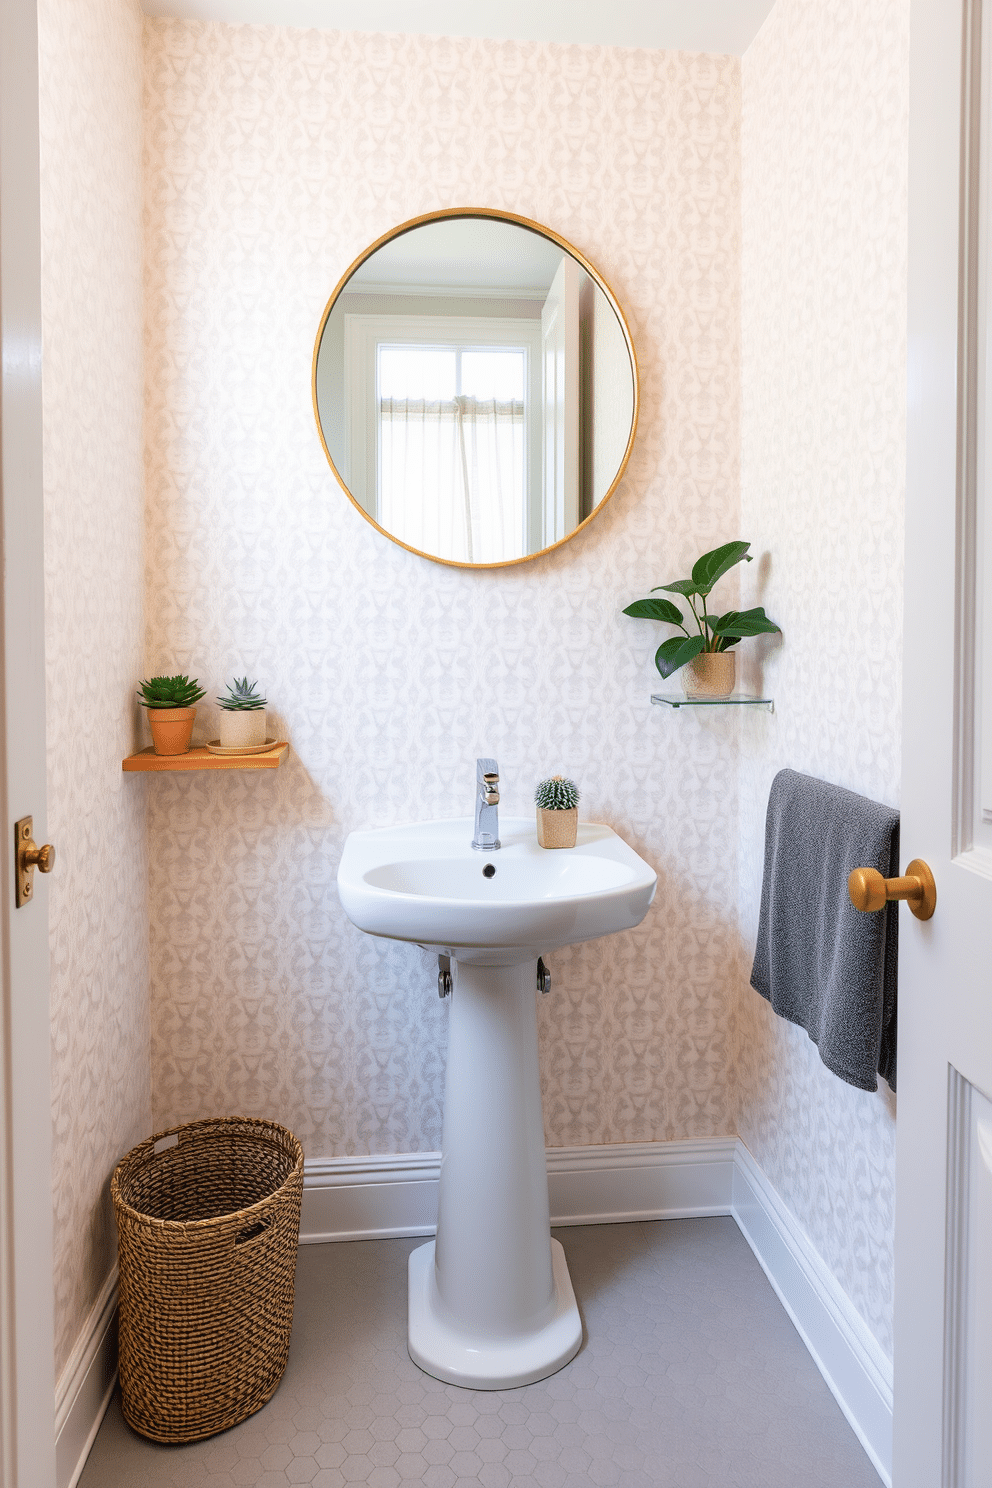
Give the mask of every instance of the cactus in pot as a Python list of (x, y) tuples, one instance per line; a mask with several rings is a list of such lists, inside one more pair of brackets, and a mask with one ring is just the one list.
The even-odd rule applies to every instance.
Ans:
[(196, 703), (206, 694), (197, 681), (184, 675), (160, 676), (141, 680), (138, 690), (139, 701), (146, 709), (156, 755), (178, 755), (188, 752), (196, 713)]
[(216, 699), (220, 708), (220, 746), (227, 748), (249, 748), (264, 745), (266, 741), (266, 713), (267, 699), (258, 695), (258, 681), (250, 682), (246, 676), (229, 684), (226, 694)]
[(535, 791), (535, 801), (537, 809), (537, 836), (540, 847), (549, 849), (575, 847), (577, 833), (577, 807), (580, 796), (578, 788), (574, 782), (557, 775), (540, 782)]

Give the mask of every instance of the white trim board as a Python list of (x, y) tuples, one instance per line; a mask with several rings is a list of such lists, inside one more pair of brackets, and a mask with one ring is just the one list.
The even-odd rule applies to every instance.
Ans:
[(598, 0), (571, 0), (564, 6), (557, 0), (506, 0), (498, 7), (467, 7), (459, 0), (420, 0), (415, 7), (407, 0), (296, 0), (141, 0), (143, 11), (150, 16), (350, 31), (465, 36), (679, 50), (742, 55), (771, 11), (774, 0), (638, 0), (615, 0), (607, 7)]
[[(693, 1141), (547, 1149), (551, 1217), (553, 1225), (590, 1224), (730, 1213), (731, 1184), (736, 1138), (722, 1138)], [(435, 1233), (440, 1153), (335, 1159), (307, 1164), (304, 1186), (301, 1244)]]
[[(890, 1488), (892, 1393), (892, 1366), (847, 1296), (742, 1143), (733, 1137), (688, 1141), (547, 1149), (551, 1223), (560, 1226), (732, 1214), (883, 1482)], [(325, 1160), (306, 1164), (300, 1242), (306, 1244), (433, 1234), (436, 1227), (439, 1152)], [(110, 1276), (56, 1388), (57, 1488), (75, 1488), (114, 1386), (116, 1275)]]
[(56, 1488), (75, 1488), (111, 1398), (117, 1377), (117, 1269), (116, 1265), (102, 1287), (66, 1364), (56, 1384), (55, 1399)]
[(891, 1363), (846, 1293), (742, 1142), (738, 1142), (733, 1175), (732, 1214), (827, 1384), (886, 1487), (891, 1488), (893, 1387)]

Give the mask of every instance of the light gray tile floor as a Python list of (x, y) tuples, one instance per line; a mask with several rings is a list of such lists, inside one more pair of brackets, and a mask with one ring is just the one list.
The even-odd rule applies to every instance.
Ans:
[(242, 1425), (202, 1443), (173, 1448), (152, 1444), (128, 1430), (115, 1396), (80, 1480), (79, 1488), (284, 1488), (298, 1484), (335, 1488), (355, 1483), (384, 1488), (419, 1482), (431, 1488), (534, 1488), (851, 1488), (877, 1488), (880, 1481), (731, 1218), (713, 1218), (569, 1228), (555, 1232), (565, 1248), (586, 1334), (575, 1360), (548, 1380), (506, 1392), (479, 1392), (444, 1385), (421, 1372), (406, 1353), (406, 1261), (418, 1239), (303, 1246), (299, 1255), (294, 1333), (288, 1369), (273, 1401)]

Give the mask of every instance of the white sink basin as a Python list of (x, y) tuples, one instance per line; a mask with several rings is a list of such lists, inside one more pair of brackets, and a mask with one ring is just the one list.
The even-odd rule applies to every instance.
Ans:
[(353, 832), (347, 839), (337, 876), (341, 903), (352, 922), (367, 933), (416, 943), (457, 956), (459, 960), (493, 965), (534, 958), (560, 947), (634, 927), (643, 919), (656, 891), (656, 872), (605, 824), (581, 823), (575, 849), (546, 850), (538, 847), (534, 818), (500, 819), (501, 850), (481, 853), (470, 847), (474, 824), (470, 818)]

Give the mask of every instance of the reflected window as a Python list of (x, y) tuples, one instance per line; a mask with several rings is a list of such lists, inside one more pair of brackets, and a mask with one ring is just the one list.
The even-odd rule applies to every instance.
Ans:
[(527, 475), (526, 347), (447, 346), (379, 343), (377, 360), (378, 414), (377, 465), (378, 522), (410, 546), (461, 562), (498, 562), (523, 555), (526, 541), (528, 488)]
[(532, 549), (535, 524), (541, 521), (540, 321), (504, 317), (350, 314), (344, 316), (344, 368), (349, 408), (348, 479), (355, 496), (378, 524), (412, 548), (462, 563), (500, 563), (519, 558)]

